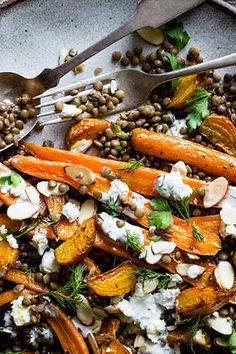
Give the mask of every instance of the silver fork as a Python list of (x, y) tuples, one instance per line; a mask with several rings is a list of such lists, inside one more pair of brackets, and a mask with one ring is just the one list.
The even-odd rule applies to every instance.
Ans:
[[(91, 93), (94, 91), (91, 87), (95, 82), (99, 81), (103, 82), (104, 86), (109, 89), (112, 80), (116, 80), (117, 87), (121, 89), (125, 92), (125, 96), (122, 102), (115, 107), (112, 111), (108, 111), (107, 115), (118, 113), (122, 111), (128, 111), (142, 104), (148, 97), (151, 91), (157, 86), (162, 84), (184, 76), (201, 73), (214, 69), (236, 65), (236, 53), (234, 53), (229, 55), (203, 63), (178, 70), (160, 74), (148, 74), (135, 69), (126, 69), (117, 71), (78, 82), (64, 87), (53, 89), (35, 97), (35, 99), (40, 99), (54, 95), (61, 94), (63, 95), (61, 97), (39, 104), (36, 108), (41, 108), (53, 105), (57, 102), (64, 102), (64, 103), (72, 101), (76, 97), (81, 97), (82, 95)], [(42, 126), (63, 122), (72, 119), (72, 117), (63, 118), (62, 116), (58, 118), (41, 123)], [(72, 89), (80, 89), (86, 87), (86, 91), (80, 91), (75, 97), (68, 94)], [(38, 115), (39, 118), (58, 113), (54, 110), (50, 111), (47, 111)]]

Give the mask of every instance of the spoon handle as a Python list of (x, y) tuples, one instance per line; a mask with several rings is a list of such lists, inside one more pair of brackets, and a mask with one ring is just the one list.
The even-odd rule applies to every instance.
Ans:
[(198, 5), (205, 0), (140, 0), (138, 3), (135, 13), (123, 24), (111, 33), (88, 48), (86, 49), (69, 61), (53, 69), (45, 69), (38, 77), (46, 90), (57, 85), (62, 77), (77, 66), (117, 41), (127, 35), (141, 28), (150, 26), (151, 27), (158, 27)]

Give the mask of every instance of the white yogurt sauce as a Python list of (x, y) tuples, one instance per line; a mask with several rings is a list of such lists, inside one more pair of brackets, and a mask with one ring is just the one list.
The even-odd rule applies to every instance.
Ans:
[(108, 214), (104, 212), (103, 212), (99, 214), (98, 222), (105, 234), (112, 239), (112, 240), (117, 241), (117, 240), (123, 243), (126, 243), (127, 239), (127, 232), (129, 232), (138, 236), (140, 240), (141, 244), (144, 244), (144, 236), (140, 227), (132, 225), (127, 222), (124, 223), (124, 226), (120, 227), (117, 226), (117, 221), (120, 219), (115, 218)]
[(118, 200), (121, 196), (126, 195), (128, 194), (129, 190), (127, 184), (118, 179), (114, 179), (116, 180), (111, 181), (110, 189), (106, 192), (103, 192), (101, 201), (105, 203), (109, 202), (110, 200), (114, 200), (114, 201)]
[(164, 174), (157, 178), (155, 182), (155, 187), (157, 191), (162, 197), (167, 198), (172, 198), (175, 200), (181, 200), (185, 198), (190, 196), (192, 193), (192, 188), (189, 186), (183, 183), (181, 175), (177, 172), (172, 172), (168, 174)]

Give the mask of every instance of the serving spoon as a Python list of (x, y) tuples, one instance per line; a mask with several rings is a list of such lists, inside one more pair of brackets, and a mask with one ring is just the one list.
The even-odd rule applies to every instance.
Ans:
[[(133, 15), (123, 24), (114, 31), (85, 50), (76, 56), (71, 60), (53, 69), (46, 68), (37, 76), (33, 78), (26, 78), (16, 73), (10, 72), (4, 72), (0, 73), (0, 103), (5, 99), (13, 100), (24, 93), (29, 93), (32, 97), (40, 94), (48, 89), (57, 85), (62, 77), (77, 66), (125, 36), (128, 34), (145, 27), (151, 27), (156, 28), (173, 19), (202, 3), (205, 0), (140, 0)], [(34, 127), (37, 122), (37, 117), (28, 120), (20, 134), (19, 139), (20, 140), (26, 136)], [(1, 152), (14, 144), (10, 144), (0, 150)]]

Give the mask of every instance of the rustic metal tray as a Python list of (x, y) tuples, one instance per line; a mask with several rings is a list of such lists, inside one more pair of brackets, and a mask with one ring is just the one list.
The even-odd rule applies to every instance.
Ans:
[[(18, 2), (4, 9), (4, 6), (15, 2), (15, 0), (0, 0), (0, 36), (1, 40), (0, 61), (0, 71), (15, 71), (25, 76), (35, 76), (46, 67), (53, 67), (57, 65), (59, 52), (63, 48), (75, 47), (82, 50), (113, 30), (129, 17), (135, 8), (137, 0), (124, 0), (118, 1), (108, 0), (26, 0)], [(236, 4), (235, 0), (226, 3), (221, 0), (208, 1), (181, 17), (191, 37), (188, 47), (194, 45), (200, 47), (206, 60), (229, 54), (236, 51), (235, 21), (236, 9), (230, 5)], [(84, 72), (76, 76), (72, 73), (68, 74), (61, 83), (73, 82), (77, 79), (87, 78), (94, 75), (94, 69), (98, 67), (103, 68), (103, 73), (118, 69), (118, 65), (111, 63), (111, 53), (115, 48), (124, 52), (139, 41), (147, 50), (149, 46), (136, 35), (132, 34), (121, 40), (86, 62)], [(54, 141), (56, 146), (63, 146), (65, 132), (69, 123), (44, 128), (42, 132), (34, 131), (27, 139), (41, 144), (43, 140), (49, 139)], [(232, 67), (231, 72), (236, 70)]]

